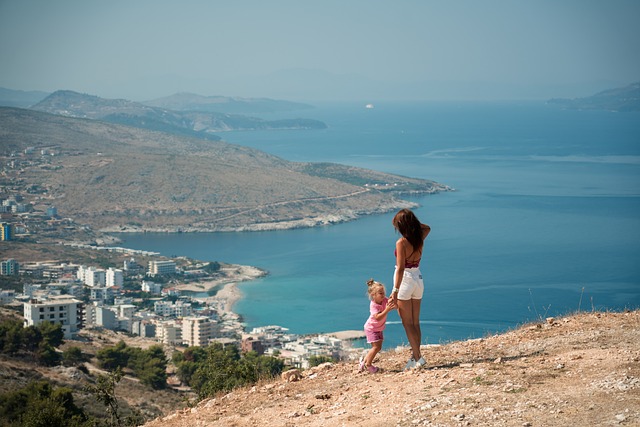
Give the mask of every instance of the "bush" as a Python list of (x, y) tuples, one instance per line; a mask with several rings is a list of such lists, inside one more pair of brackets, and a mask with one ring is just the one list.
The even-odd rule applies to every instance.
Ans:
[(55, 388), (47, 382), (41, 381), (30, 383), (25, 387), (16, 391), (0, 394), (0, 418), (3, 426), (48, 427), (88, 427), (94, 425), (84, 411), (76, 406), (74, 402), (72, 391), (67, 388)]
[[(242, 359), (236, 346), (228, 346), (224, 347), (218, 343), (213, 343), (207, 347), (207, 359), (201, 362), (193, 362), (198, 365), (191, 377), (189, 384), (198, 394), (201, 399), (211, 396), (220, 391), (228, 391), (240, 386), (254, 383), (261, 379), (279, 375), (284, 367), (284, 363), (281, 359), (265, 356), (259, 356), (254, 352), (249, 352)], [(190, 365), (189, 369), (194, 368)]]

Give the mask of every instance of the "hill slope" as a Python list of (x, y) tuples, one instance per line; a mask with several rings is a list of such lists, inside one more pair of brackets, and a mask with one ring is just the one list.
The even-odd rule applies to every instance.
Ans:
[(30, 109), (70, 117), (97, 119), (108, 122), (181, 135), (204, 137), (210, 139), (220, 139), (214, 132), (234, 130), (293, 129), (318, 129), (327, 128), (324, 123), (316, 120), (306, 119), (296, 119), (272, 121), (267, 121), (260, 118), (207, 111), (177, 111), (143, 104), (122, 99), (104, 99), (99, 97), (66, 90), (62, 90), (53, 93), (35, 105)]
[(2, 179), (4, 191), (29, 189), (39, 210), (55, 204), (61, 217), (72, 217), (76, 222), (111, 231), (128, 230), (145, 230), (190, 231), (287, 228), (349, 220), (363, 214), (387, 211), (410, 204), (360, 183), (368, 182), (404, 191), (435, 192), (449, 188), (437, 183), (338, 165), (321, 165), (306, 172), (310, 165), (289, 162), (257, 150), (216, 141), (183, 137), (92, 120), (72, 118), (19, 109), (0, 108), (0, 147), (13, 165)]
[(589, 97), (570, 99), (564, 99), (558, 98), (549, 100), (548, 103), (558, 105), (569, 109), (592, 110), (605, 110), (622, 112), (633, 111), (640, 111), (640, 81), (627, 86), (623, 87), (606, 90)]
[(195, 94), (182, 92), (174, 94), (166, 97), (144, 102), (145, 105), (169, 109), (176, 111), (196, 111), (215, 112), (235, 114), (245, 114), (266, 113), (278, 111), (289, 111), (314, 108), (308, 104), (265, 98), (250, 98), (215, 96), (203, 96)]
[(377, 374), (357, 373), (356, 363), (325, 365), (303, 372), (303, 378), (297, 382), (272, 381), (200, 402), (197, 407), (177, 412), (147, 423), (145, 427), (172, 427), (213, 425), (241, 427), (250, 426), (404, 426), (427, 425), (450, 426), (569, 426), (640, 425), (640, 311), (625, 313), (599, 313), (581, 314), (536, 325), (528, 325), (514, 331), (486, 338), (423, 348), (429, 367), (419, 371), (401, 372), (409, 353), (407, 349), (380, 353), (378, 365), (385, 371)]

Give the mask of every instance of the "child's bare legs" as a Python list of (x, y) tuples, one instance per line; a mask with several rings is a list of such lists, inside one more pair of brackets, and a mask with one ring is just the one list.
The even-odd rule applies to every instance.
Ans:
[(382, 345), (382, 340), (379, 341), (371, 343), (371, 348), (365, 357), (364, 361), (366, 366), (367, 367), (371, 366), (376, 355), (381, 351)]

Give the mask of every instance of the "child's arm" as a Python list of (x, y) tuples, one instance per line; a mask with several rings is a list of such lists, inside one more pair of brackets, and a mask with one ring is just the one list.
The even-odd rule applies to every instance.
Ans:
[(388, 301), (386, 305), (384, 310), (377, 313), (373, 315), (374, 319), (376, 320), (380, 320), (384, 318), (390, 311), (397, 308), (395, 302)]

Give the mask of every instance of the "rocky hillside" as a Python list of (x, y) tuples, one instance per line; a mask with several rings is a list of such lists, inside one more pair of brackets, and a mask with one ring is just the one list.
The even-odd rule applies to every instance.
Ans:
[[(144, 230), (195, 231), (252, 229), (257, 230), (311, 226), (353, 219), (364, 214), (389, 211), (410, 204), (397, 198), (394, 193), (413, 191), (426, 193), (448, 190), (446, 186), (429, 181), (398, 176), (339, 165), (316, 165), (293, 163), (251, 148), (197, 138), (184, 137), (98, 121), (60, 116), (22, 109), (0, 108), (0, 143), (4, 174), (1, 178), (3, 198), (20, 192), (42, 212), (49, 206), (57, 206), (59, 216), (108, 231)], [(390, 194), (377, 189), (394, 189)]]
[(295, 129), (319, 129), (326, 128), (326, 124), (317, 120), (307, 119), (297, 119), (270, 121), (248, 116), (208, 111), (176, 111), (164, 108), (146, 105), (122, 99), (105, 99), (95, 96), (64, 90), (55, 92), (35, 105), (30, 109), (64, 116), (94, 119), (146, 129), (182, 135), (204, 137), (210, 139), (220, 139), (214, 132), (234, 130)]
[(250, 388), (241, 389), (200, 402), (196, 407), (180, 410), (147, 423), (145, 427), (222, 426), (246, 427), (253, 426), (508, 426), (640, 426), (640, 311), (621, 313), (588, 313), (527, 325), (511, 332), (479, 339), (422, 348), (429, 365), (421, 370), (405, 372), (401, 369), (410, 354), (406, 348), (380, 353), (377, 364), (383, 371), (375, 374), (357, 373), (356, 362), (323, 365), (301, 373), (298, 381), (267, 381)]

